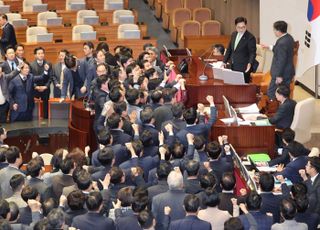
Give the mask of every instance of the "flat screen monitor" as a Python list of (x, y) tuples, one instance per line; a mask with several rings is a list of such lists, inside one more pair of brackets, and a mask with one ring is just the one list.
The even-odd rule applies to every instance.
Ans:
[(15, 27), (26, 27), (28, 22), (28, 19), (16, 19), (12, 21), (12, 25)]
[(84, 16), (83, 19), (83, 24), (90, 25), (94, 25), (99, 24), (99, 16)]
[(230, 107), (231, 113), (231, 117), (235, 118), (234, 119), (234, 122), (237, 126), (238, 124), (238, 120), (236, 111), (231, 105)]
[(228, 70), (225, 69), (223, 72), (223, 77), (224, 83), (228, 84), (237, 85), (242, 85), (246, 84), (244, 79), (244, 75), (243, 72)]
[(33, 4), (32, 6), (33, 8), (33, 12), (43, 12), (47, 11), (48, 4)]
[(119, 24), (134, 24), (134, 15), (120, 15), (119, 18)]
[(224, 104), (225, 112), (225, 116), (230, 118), (232, 117), (230, 104), (227, 98), (223, 95), (222, 96)]
[(140, 39), (140, 30), (126, 30), (122, 33), (124, 33), (124, 38), (127, 39)]
[(0, 13), (3, 14), (11, 12), (10, 11), (10, 5), (3, 5), (1, 6), (0, 7)]
[(62, 25), (62, 17), (58, 17), (54, 18), (48, 18), (47, 21), (47, 25), (50, 26), (57, 26)]
[(88, 32), (81, 32), (80, 35), (80, 40), (96, 40), (96, 31), (92, 31)]
[(53, 38), (53, 33), (49, 33), (45, 34), (40, 34), (36, 35), (37, 37), (37, 42), (52, 42)]

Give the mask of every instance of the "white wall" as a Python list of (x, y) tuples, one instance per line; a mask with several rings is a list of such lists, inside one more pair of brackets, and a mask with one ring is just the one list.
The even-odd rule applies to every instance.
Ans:
[[(274, 44), (276, 40), (273, 31), (273, 23), (278, 20), (285, 20), (288, 24), (288, 32), (293, 36), (295, 40), (299, 40), (300, 44), (304, 41), (305, 29), (302, 28), (302, 26), (307, 19), (307, 13), (308, 1), (304, 0), (260, 0), (260, 42), (263, 44)], [(302, 83), (314, 92), (315, 90), (315, 86), (314, 67), (303, 74), (303, 76), (297, 76), (298, 81)]]

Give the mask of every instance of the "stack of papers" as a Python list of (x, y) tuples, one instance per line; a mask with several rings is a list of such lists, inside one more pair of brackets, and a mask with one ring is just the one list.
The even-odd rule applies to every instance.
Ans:
[(239, 112), (239, 113), (244, 114), (257, 114), (259, 113), (259, 109), (256, 103), (255, 103), (251, 105), (246, 107), (238, 108), (237, 108)]
[[(226, 118), (220, 119), (223, 123), (228, 124), (233, 123), (235, 120), (233, 117), (231, 118)], [(239, 122), (244, 121), (242, 119), (237, 117), (237, 122)]]

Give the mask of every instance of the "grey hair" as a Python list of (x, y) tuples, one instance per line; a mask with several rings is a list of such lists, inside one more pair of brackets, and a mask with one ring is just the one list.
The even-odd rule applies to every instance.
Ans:
[(57, 208), (52, 210), (51, 210), (47, 217), (48, 221), (48, 227), (51, 228), (58, 229), (62, 227), (64, 225), (65, 221), (65, 215), (63, 211), (61, 209)]
[(159, 55), (159, 51), (156, 47), (152, 46), (153, 47), (147, 47), (146, 50), (147, 51), (151, 50), (152, 51), (158, 55)]
[(184, 188), (183, 187), (183, 177), (181, 173), (182, 172), (178, 172), (174, 170), (170, 172), (167, 179), (167, 182), (170, 190), (175, 190)]

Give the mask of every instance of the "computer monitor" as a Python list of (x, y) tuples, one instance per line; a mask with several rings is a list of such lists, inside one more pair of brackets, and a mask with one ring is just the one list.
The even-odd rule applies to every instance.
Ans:
[(225, 116), (229, 117), (230, 118), (232, 117), (230, 104), (227, 98), (223, 95), (222, 96), (224, 104), (225, 112)]
[(229, 70), (225, 69), (223, 72), (223, 77), (224, 83), (229, 84), (238, 85), (242, 85), (246, 84), (244, 79), (244, 75), (243, 72)]
[(140, 30), (126, 30), (122, 33), (124, 33), (124, 37), (127, 39), (140, 39)]
[(119, 24), (134, 24), (134, 15), (120, 15), (119, 18)]
[(234, 122), (237, 126), (238, 124), (238, 119), (236, 111), (231, 105), (230, 107), (231, 113), (231, 117), (235, 118), (234, 119)]
[(213, 70), (213, 74), (215, 79), (218, 79), (223, 80), (223, 69), (221, 68), (214, 67), (212, 68)]
[(33, 4), (32, 6), (33, 12), (43, 12), (47, 11), (48, 4)]

